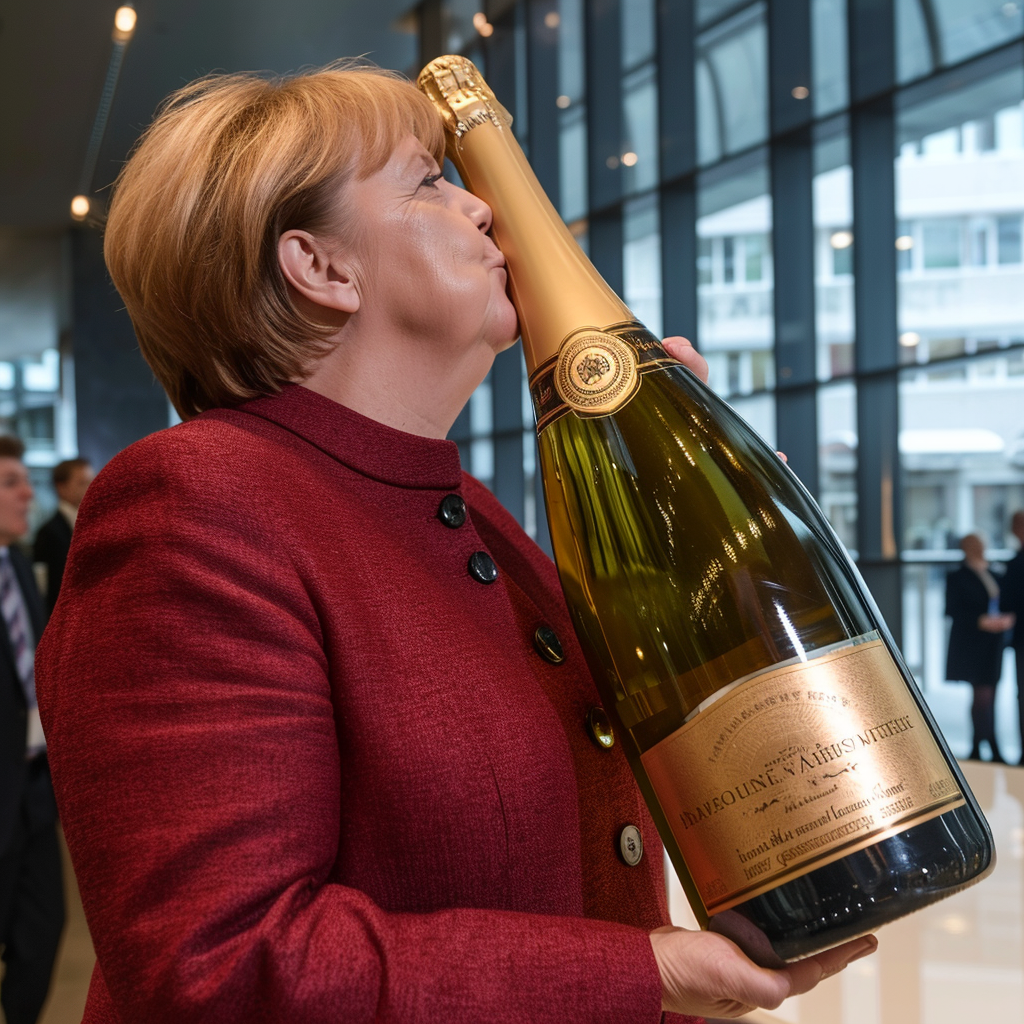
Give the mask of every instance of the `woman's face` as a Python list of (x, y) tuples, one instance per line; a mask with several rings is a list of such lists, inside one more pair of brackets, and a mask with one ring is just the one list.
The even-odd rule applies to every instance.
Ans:
[(409, 134), (397, 148), (386, 165), (367, 179), (351, 181), (346, 190), (346, 223), (362, 314), (424, 342), (444, 346), (457, 356), (462, 349), (484, 346), (494, 354), (512, 345), (518, 334), (517, 315), (506, 293), (505, 259), (487, 234), (491, 224), (491, 210), (482, 200), (443, 179), (434, 159), (416, 138)]

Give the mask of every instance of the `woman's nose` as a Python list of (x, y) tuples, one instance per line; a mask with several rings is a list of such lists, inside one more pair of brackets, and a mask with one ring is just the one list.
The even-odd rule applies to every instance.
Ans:
[(491, 209), (487, 203), (467, 190), (458, 186), (459, 202), (463, 211), (473, 222), (481, 232), (486, 233), (490, 230), (493, 218)]

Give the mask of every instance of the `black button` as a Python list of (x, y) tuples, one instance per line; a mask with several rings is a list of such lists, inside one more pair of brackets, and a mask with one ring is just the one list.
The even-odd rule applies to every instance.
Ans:
[(471, 555), (468, 564), (468, 571), (473, 578), (482, 583), (489, 584), (497, 580), (499, 573), (498, 569), (493, 560), (487, 552), (479, 551)]
[(453, 529), (461, 527), (466, 521), (467, 512), (464, 500), (458, 494), (448, 494), (442, 500), (438, 509), (437, 516), (444, 525)]
[(603, 749), (609, 749), (614, 746), (615, 740), (613, 729), (607, 714), (602, 706), (595, 706), (588, 712), (587, 723), (590, 734), (596, 743)]
[(560, 664), (565, 660), (564, 651), (555, 631), (547, 625), (540, 625), (534, 633), (534, 646), (544, 659), (554, 664)]

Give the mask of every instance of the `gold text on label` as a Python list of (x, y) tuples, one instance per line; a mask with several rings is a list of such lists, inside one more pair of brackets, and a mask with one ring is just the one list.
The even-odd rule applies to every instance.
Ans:
[(641, 756), (644, 766), (708, 913), (719, 912), (964, 804), (964, 798), (921, 713), (883, 642), (867, 635), (811, 660), (767, 671), (742, 684)]

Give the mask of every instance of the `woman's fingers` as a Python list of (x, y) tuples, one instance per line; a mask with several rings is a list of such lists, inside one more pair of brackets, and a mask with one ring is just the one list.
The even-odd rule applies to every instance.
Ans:
[(676, 336), (664, 338), (662, 344), (669, 355), (676, 359), (698, 376), (705, 384), (708, 380), (708, 365), (706, 361), (694, 348), (687, 338)]
[(717, 934), (672, 928), (658, 930), (650, 935), (662, 980), (664, 1009), (679, 1013), (731, 1018), (740, 1016), (756, 1007), (774, 1009), (786, 998), (806, 992), (823, 979), (839, 972), (849, 963), (874, 951), (878, 944), (873, 936), (864, 937), (776, 970), (758, 967), (731, 941)]

